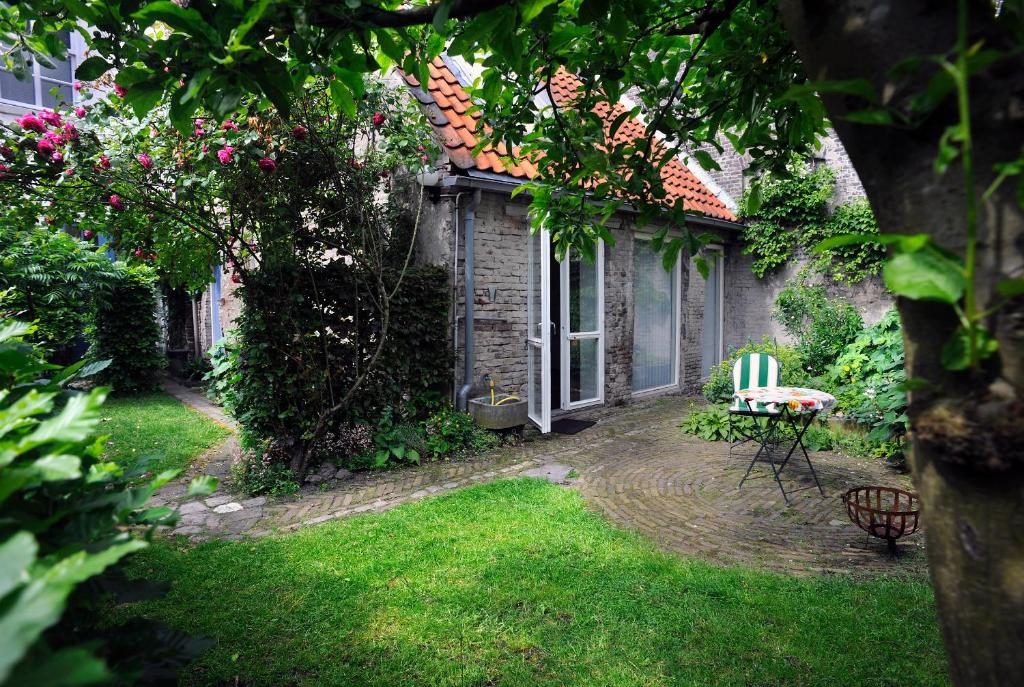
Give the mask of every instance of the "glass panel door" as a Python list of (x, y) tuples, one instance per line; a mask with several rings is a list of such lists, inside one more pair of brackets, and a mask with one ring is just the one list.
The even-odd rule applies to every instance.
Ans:
[(595, 261), (589, 263), (572, 248), (560, 267), (561, 271), (561, 407), (565, 409), (602, 402), (604, 397), (604, 344), (603, 329), (604, 307), (603, 280), (603, 243), (598, 243)]
[(634, 313), (632, 377), (632, 391), (640, 392), (677, 384), (678, 335), (678, 285), (679, 261), (670, 271), (664, 270), (661, 254), (654, 251), (649, 240), (636, 239), (634, 243), (634, 274), (633, 279)]
[(528, 286), (527, 301), (528, 319), (527, 340), (528, 372), (528, 416), (544, 434), (550, 431), (551, 411), (551, 371), (550, 348), (551, 326), (550, 309), (550, 236), (546, 228), (536, 232), (530, 231), (528, 235)]
[(705, 379), (710, 376), (711, 368), (721, 362), (723, 353), (723, 329), (722, 325), (723, 291), (723, 255), (721, 249), (714, 248), (705, 251), (705, 257), (708, 267), (708, 276), (705, 282), (705, 296), (702, 341), (702, 374)]

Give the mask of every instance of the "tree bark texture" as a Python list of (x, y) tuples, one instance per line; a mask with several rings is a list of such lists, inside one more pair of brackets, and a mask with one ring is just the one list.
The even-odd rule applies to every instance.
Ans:
[[(904, 326), (907, 378), (926, 380), (930, 386), (910, 392), (911, 459), (914, 481), (922, 500), (929, 561), (952, 678), (957, 685), (1024, 685), (1024, 330), (1024, 305), (1020, 296), (999, 310), (987, 323), (999, 342), (998, 356), (987, 361), (982, 375), (946, 372), (940, 362), (941, 348), (958, 324), (951, 308), (943, 304), (900, 299), (898, 306)], [(783, 19), (812, 80), (870, 79), (889, 106), (900, 107), (925, 86), (929, 72), (908, 83), (891, 83), (887, 72), (905, 58), (946, 53), (955, 45), (957, 5), (953, 0), (780, 0)], [(940, 177), (933, 168), (941, 132), (957, 121), (955, 94), (919, 126), (899, 128), (856, 124), (842, 119), (845, 113), (866, 106), (853, 97), (833, 93), (824, 97), (827, 111), (863, 183), (883, 233), (930, 233), (940, 245), (963, 255), (966, 242), (965, 188), (959, 161)], [(975, 143), (976, 193), (980, 194), (995, 177), (993, 165), (1018, 158), (1024, 139), (1024, 58), (1017, 54), (971, 79), (971, 112)], [(1024, 214), (1015, 196), (1017, 181), (1012, 179), (979, 208), (977, 281), (979, 306), (985, 309), (999, 300), (993, 288), (999, 280), (1023, 276)], [(991, 1), (972, 0), (969, 44), (984, 39), (987, 48), (1010, 48), (1010, 37), (997, 26)]]

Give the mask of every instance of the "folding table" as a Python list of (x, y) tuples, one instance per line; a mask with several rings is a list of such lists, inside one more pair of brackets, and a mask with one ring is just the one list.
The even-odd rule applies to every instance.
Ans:
[[(763, 455), (767, 456), (773, 475), (788, 505), (789, 497), (779, 475), (799, 446), (802, 451), (820, 493), (825, 496), (802, 438), (820, 412), (827, 410), (835, 406), (837, 400), (831, 394), (813, 389), (794, 387), (771, 387), (764, 388), (744, 389), (736, 392), (735, 398), (752, 409), (759, 403), (779, 410), (778, 414), (769, 417), (766, 430), (759, 435), (759, 446), (739, 486), (740, 488), (749, 476), (755, 464)], [(775, 457), (775, 448), (784, 444), (780, 423), (784, 423), (794, 428), (795, 438), (784, 459), (777, 464)]]

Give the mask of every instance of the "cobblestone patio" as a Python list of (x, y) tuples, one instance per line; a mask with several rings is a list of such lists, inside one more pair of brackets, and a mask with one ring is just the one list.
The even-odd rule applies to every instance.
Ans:
[[(293, 498), (246, 498), (231, 494), (228, 482), (210, 499), (182, 502), (188, 478), (168, 485), (157, 495), (161, 502), (180, 505), (183, 518), (173, 533), (197, 540), (267, 535), (365, 512), (376, 512), (467, 485), (516, 476), (539, 476), (580, 491), (587, 503), (623, 528), (640, 532), (668, 550), (715, 561), (797, 573), (836, 572), (924, 572), (923, 536), (916, 535), (900, 545), (900, 557), (891, 560), (882, 541), (866, 542), (864, 534), (849, 522), (839, 496), (848, 488), (867, 484), (884, 484), (909, 488), (909, 478), (877, 462), (823, 452), (811, 455), (827, 496), (821, 498), (801, 461), (788, 466), (783, 474), (788, 490), (801, 486), (787, 507), (766, 466), (758, 466), (741, 490), (737, 488), (751, 454), (740, 449), (730, 458), (727, 444), (711, 443), (683, 434), (677, 425), (691, 403), (688, 399), (671, 397), (614, 409), (602, 409), (590, 415), (598, 424), (574, 436), (549, 435), (469, 461), (355, 475), (346, 480), (310, 485)], [(201, 458), (192, 470), (225, 478), (239, 448), (234, 438)], [(205, 399), (178, 386), (167, 391), (203, 412)]]

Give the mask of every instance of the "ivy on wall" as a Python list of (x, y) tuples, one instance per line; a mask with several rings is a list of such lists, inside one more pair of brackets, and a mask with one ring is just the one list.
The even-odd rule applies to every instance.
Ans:
[[(751, 220), (744, 230), (745, 253), (754, 256), (752, 271), (761, 279), (795, 257), (810, 253), (810, 249), (824, 239), (850, 233), (877, 234), (878, 228), (869, 204), (863, 199), (840, 205), (830, 212), (829, 206), (835, 187), (835, 173), (826, 165), (813, 169), (805, 168), (797, 170), (789, 177), (772, 177), (763, 180), (759, 205), (754, 210), (750, 197), (745, 195), (740, 204), (741, 218)], [(885, 257), (884, 248), (878, 243), (871, 242), (839, 247), (817, 255), (811, 264), (812, 268), (837, 282), (852, 284), (878, 272)]]

